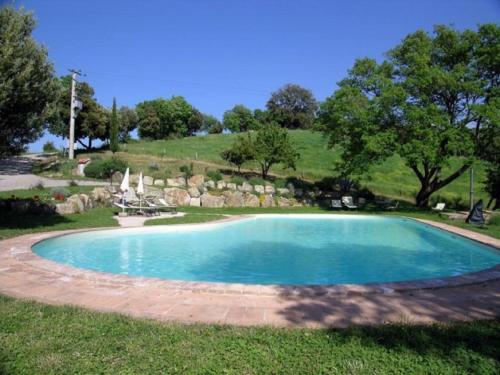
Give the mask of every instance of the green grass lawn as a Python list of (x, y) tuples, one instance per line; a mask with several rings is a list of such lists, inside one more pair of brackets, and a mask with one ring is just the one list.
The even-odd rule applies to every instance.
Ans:
[(283, 329), (266, 327), (246, 328), (211, 325), (185, 325), (134, 319), (118, 315), (93, 312), (71, 307), (57, 307), (0, 296), (0, 373), (5, 374), (222, 374), (497, 374), (500, 367), (500, 321), (484, 321), (431, 326), (389, 325), (374, 327), (354, 327), (342, 330)]
[(194, 213), (189, 213), (181, 217), (177, 217), (157, 219), (151, 219), (147, 221), (143, 224), (147, 226), (160, 225), (186, 224), (187, 224), (208, 222), (218, 220), (225, 218), (225, 216), (216, 214)]
[[(202, 161), (218, 165), (222, 168), (229, 167), (220, 157), (221, 151), (229, 147), (237, 135), (228, 135), (209, 135), (205, 137), (190, 137), (179, 139), (152, 141), (143, 141), (127, 144), (122, 155), (131, 154), (130, 159), (134, 162), (132, 155), (141, 156), (146, 164), (146, 155), (165, 158), (164, 165), (172, 170), (191, 161), (195, 163)], [(321, 133), (302, 130), (290, 131), (291, 137), (301, 155), (296, 171), (283, 169), (278, 166), (273, 167), (271, 172), (282, 176), (294, 176), (316, 181), (335, 175), (334, 163), (339, 157), (339, 152), (328, 149), (326, 141)], [(373, 166), (369, 175), (365, 176), (362, 181), (363, 185), (377, 194), (395, 198), (413, 199), (419, 187), (419, 183), (413, 172), (406, 166), (401, 158), (396, 155), (379, 165)], [(469, 177), (466, 173), (436, 194), (450, 200), (460, 200), (467, 203), (469, 187)], [(477, 198), (488, 199), (484, 190), (484, 167), (480, 162), (475, 167), (475, 189)], [(450, 167), (444, 169), (443, 174), (458, 167), (460, 163), (460, 159), (456, 158), (451, 161)], [(250, 164), (246, 167), (258, 172), (256, 164)], [(198, 171), (209, 168), (214, 168), (200, 165)], [(154, 160), (161, 162), (161, 158)], [(177, 161), (166, 160), (170, 158)]]

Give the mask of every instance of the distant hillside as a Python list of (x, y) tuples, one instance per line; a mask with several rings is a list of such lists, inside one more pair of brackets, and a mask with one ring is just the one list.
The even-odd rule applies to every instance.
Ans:
[[(202, 137), (192, 137), (161, 141), (141, 141), (127, 144), (122, 155), (128, 159), (131, 163), (142, 166), (151, 159), (147, 155), (153, 156), (158, 160), (174, 171), (182, 164), (186, 164), (192, 161), (199, 170), (213, 169), (218, 167), (226, 169), (230, 167), (220, 157), (221, 151), (229, 147), (237, 135), (225, 135), (219, 134)], [(292, 176), (317, 181), (336, 174), (333, 168), (334, 162), (339, 156), (339, 152), (328, 149), (327, 144), (321, 133), (301, 130), (293, 130), (290, 134), (301, 155), (296, 171), (273, 167), (271, 173), (285, 177)], [(383, 163), (372, 168), (369, 174), (363, 178), (362, 183), (375, 193), (396, 198), (413, 199), (419, 187), (418, 181), (413, 173), (398, 156), (394, 156)], [(460, 199), (464, 202), (468, 202), (469, 180), (469, 174), (467, 173), (436, 194), (449, 199)], [(484, 175), (484, 167), (479, 163), (475, 168), (475, 185), (476, 197), (487, 198), (483, 187)], [(250, 164), (246, 168), (258, 172), (257, 166)], [(452, 167), (456, 167), (460, 162), (458, 158), (452, 162)]]

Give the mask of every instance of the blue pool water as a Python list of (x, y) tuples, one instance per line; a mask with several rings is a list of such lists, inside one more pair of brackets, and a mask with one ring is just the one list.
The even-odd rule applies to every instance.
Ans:
[(69, 235), (46, 240), (35, 245), (32, 250), (40, 256), (62, 263), (82, 268), (120, 274), (183, 280), (261, 284), (336, 284), (398, 281), (452, 276), (484, 269), (500, 264), (500, 251), (409, 219), (369, 216), (331, 215), (299, 216), (277, 215), (245, 219), (226, 223), (191, 226), (150, 227), (135, 229), (98, 231)]

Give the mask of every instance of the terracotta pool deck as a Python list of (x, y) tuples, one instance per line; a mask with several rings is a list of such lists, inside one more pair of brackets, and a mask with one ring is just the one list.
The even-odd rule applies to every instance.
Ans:
[[(30, 249), (33, 244), (44, 239), (81, 230), (31, 234), (0, 241), (0, 293), (19, 298), (30, 299), (49, 304), (67, 304), (95, 310), (120, 313), (143, 318), (191, 323), (198, 322), (243, 325), (258, 325), (324, 327), (343, 327), (353, 324), (379, 324), (389, 322), (404, 322), (425, 323), (459, 320), (490, 319), (500, 316), (500, 265), (490, 269), (457, 277), (409, 282), (360, 285), (304, 286), (272, 286), (174, 281), (103, 273), (79, 269), (53, 262), (35, 255)], [(500, 248), (500, 241), (477, 233), (444, 224), (421, 220), (426, 223), (479, 241)]]

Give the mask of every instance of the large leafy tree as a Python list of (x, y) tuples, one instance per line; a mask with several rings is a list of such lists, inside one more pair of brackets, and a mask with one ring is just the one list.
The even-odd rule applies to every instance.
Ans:
[(270, 120), (274, 121), (283, 127), (291, 129), (304, 128), (312, 128), (318, 108), (318, 105), (311, 91), (295, 84), (288, 84), (272, 94), (267, 104)]
[(202, 130), (207, 132), (210, 134), (218, 134), (223, 132), (223, 126), (221, 122), (215, 117), (211, 115), (205, 114), (203, 116), (203, 123), (201, 129)]
[(0, 8), (0, 157), (17, 154), (25, 150), (26, 145), (34, 141), (42, 134), (45, 123), (51, 112), (52, 103), (56, 100), (57, 88), (55, 81), (53, 67), (47, 57), (47, 51), (34, 40), (31, 35), (35, 26), (35, 22), (32, 14), (7, 6)]
[(254, 159), (259, 163), (263, 180), (267, 178), (271, 167), (276, 164), (281, 164), (287, 168), (295, 169), (298, 160), (300, 155), (296, 150), (290, 138), (287, 130), (282, 128), (277, 123), (270, 123), (260, 127), (256, 134), (254, 141), (253, 139)]
[[(500, 66), (499, 39), (499, 28), (496, 24), (481, 25), (477, 32), (469, 30), (461, 32), (445, 26), (436, 26), (433, 36), (421, 30), (410, 34), (397, 46), (389, 52), (387, 60), (379, 64), (375, 60), (366, 58), (357, 60), (346, 78), (339, 83), (339, 89), (323, 103), (320, 113), (320, 120), (332, 146), (340, 145), (342, 152), (341, 172), (346, 175), (360, 174), (367, 171), (369, 166), (395, 153), (399, 154), (414, 172), (420, 183), (420, 189), (416, 197), (417, 207), (428, 206), (429, 197), (435, 192), (452, 182), (466, 171), (480, 153), (481, 145), (490, 142), (494, 129), (498, 127)], [(450, 167), (450, 159), (460, 156), (461, 166), (444, 175), (445, 167)]]
[(174, 96), (170, 99), (165, 99), (161, 98), (142, 102), (137, 105), (136, 110), (138, 120), (139, 136), (154, 139), (163, 139), (174, 136), (187, 136), (192, 135), (200, 129), (203, 123), (203, 115), (181, 96)]
[[(94, 89), (86, 82), (76, 82), (76, 96), (82, 103), (82, 110), (76, 109), (75, 128), (75, 140), (82, 146), (87, 149), (91, 149), (94, 140), (98, 139), (103, 141), (107, 139), (109, 134), (110, 115), (107, 109), (98, 103), (94, 96)], [(49, 124), (49, 131), (53, 134), (66, 138), (69, 136), (69, 127), (71, 92), (71, 76), (67, 75), (59, 78), (60, 93), (56, 108), (58, 114), (52, 118)]]
[(126, 106), (122, 106), (118, 111), (119, 133), (119, 138), (120, 142), (124, 143), (128, 141), (130, 136), (129, 133), (136, 129), (138, 125), (138, 118), (135, 110)]
[(255, 118), (252, 111), (243, 105), (235, 105), (232, 109), (225, 112), (223, 116), (223, 122), (224, 128), (229, 130), (233, 132), (245, 132), (249, 130), (253, 130), (257, 128), (259, 124)]

